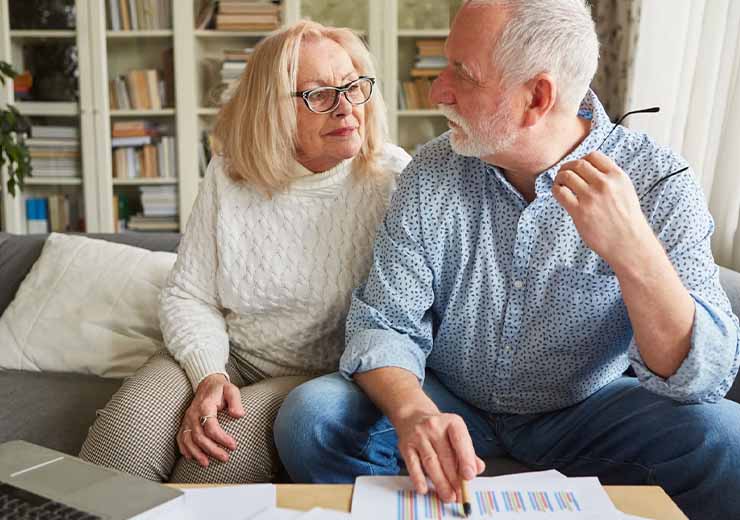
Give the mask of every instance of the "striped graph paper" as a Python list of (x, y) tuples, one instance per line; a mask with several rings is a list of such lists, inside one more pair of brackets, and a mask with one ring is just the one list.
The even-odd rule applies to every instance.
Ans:
[[(581, 508), (575, 494), (571, 491), (548, 491), (484, 490), (473, 493), (473, 509), (479, 516), (495, 518), (497, 513), (521, 513), (544, 512), (575, 513), (580, 512)], [(436, 520), (446, 518), (466, 518), (460, 505), (453, 503), (444, 504), (435, 494), (420, 495), (411, 490), (398, 490), (397, 495), (397, 520)]]

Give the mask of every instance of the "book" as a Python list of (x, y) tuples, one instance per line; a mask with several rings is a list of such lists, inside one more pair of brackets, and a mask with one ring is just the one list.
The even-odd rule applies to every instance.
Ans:
[(70, 139), (79, 140), (79, 128), (75, 126), (38, 125), (33, 125), (31, 128), (31, 136), (34, 138)]
[(119, 8), (119, 12), (121, 19), (121, 26), (122, 30), (131, 30), (131, 20), (129, 14), (128, 0), (118, 0)]
[(147, 69), (149, 70), (143, 71), (146, 75), (147, 84), (149, 99), (150, 103), (149, 108), (154, 109), (161, 109), (162, 105), (161, 100), (159, 94), (159, 83), (157, 71), (152, 69)]

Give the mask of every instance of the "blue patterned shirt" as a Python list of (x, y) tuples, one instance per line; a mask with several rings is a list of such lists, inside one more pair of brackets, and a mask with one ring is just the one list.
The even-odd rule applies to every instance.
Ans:
[(550, 193), (560, 164), (594, 152), (613, 126), (596, 96), (589, 91), (578, 115), (591, 120), (591, 134), (570, 154), (536, 178), (536, 198), (529, 204), (497, 168), (475, 158), (464, 157), (452, 152), (447, 133), (425, 145), (405, 170), (374, 245), (374, 263), (365, 285), (355, 290), (345, 330), (347, 344), (339, 369), (346, 376), (383, 367), (406, 368), (423, 381), (425, 368), (431, 369), (451, 391), (473, 405), (492, 413), (537, 413), (559, 409), (580, 402), (623, 374), (630, 364), (646, 389), (682, 402), (713, 402), (727, 394), (740, 364), (738, 322), (721, 287), (709, 243), (714, 224), (691, 169), (649, 189), (660, 178), (687, 165), (684, 159), (641, 133), (619, 126), (600, 148), (624, 170), (634, 183), (643, 211), (696, 305), (689, 354), (675, 374), (665, 379), (650, 371), (641, 358), (616, 276), (607, 263), (583, 243), (571, 218)]

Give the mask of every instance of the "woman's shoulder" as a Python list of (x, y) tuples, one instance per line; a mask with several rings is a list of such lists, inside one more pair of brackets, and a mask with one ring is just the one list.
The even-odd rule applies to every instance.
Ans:
[(386, 172), (395, 174), (396, 177), (402, 172), (411, 160), (411, 156), (402, 148), (392, 143), (385, 143), (381, 152), (381, 156), (379, 162), (380, 167)]

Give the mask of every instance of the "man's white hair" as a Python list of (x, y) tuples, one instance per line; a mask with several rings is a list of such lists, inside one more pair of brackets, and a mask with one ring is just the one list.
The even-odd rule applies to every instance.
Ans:
[(560, 103), (563, 108), (576, 109), (587, 92), (598, 65), (599, 45), (589, 3), (584, 0), (468, 0), (467, 6), (498, 6), (508, 10), (509, 17), (495, 48), (493, 58), (494, 65), (502, 72), (502, 82), (505, 90), (517, 84), (523, 83), (545, 71), (554, 77), (560, 94)]

